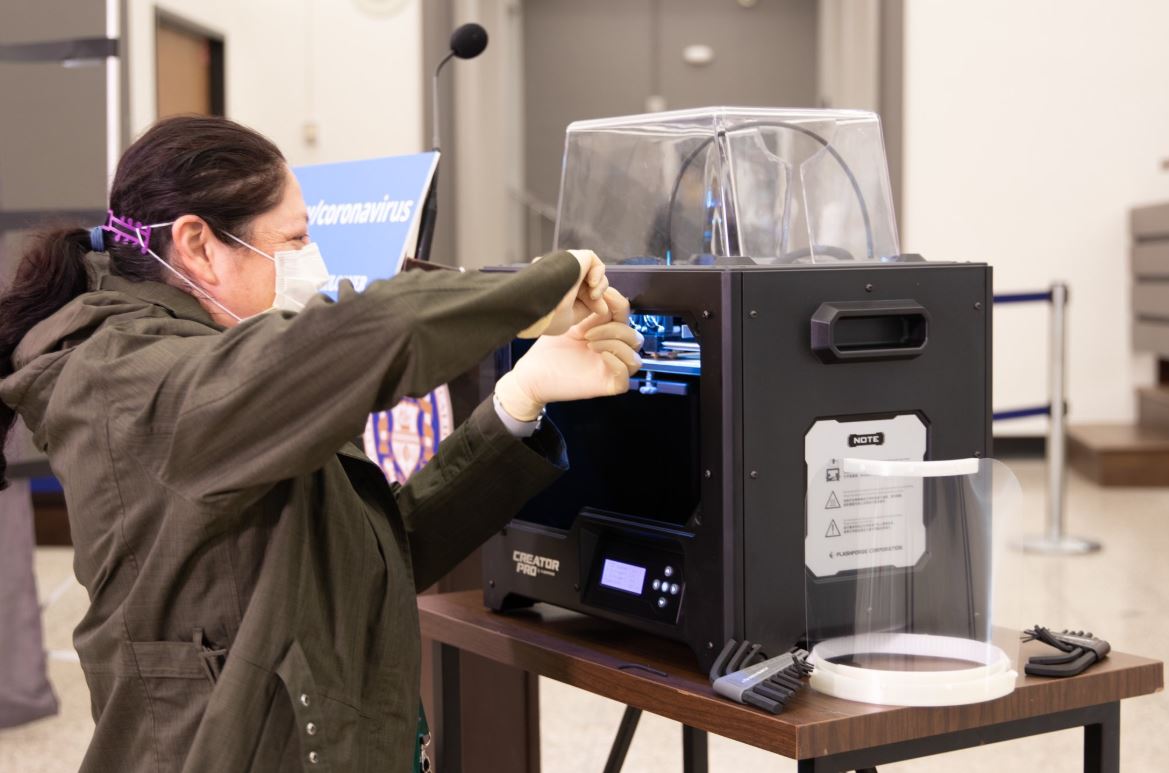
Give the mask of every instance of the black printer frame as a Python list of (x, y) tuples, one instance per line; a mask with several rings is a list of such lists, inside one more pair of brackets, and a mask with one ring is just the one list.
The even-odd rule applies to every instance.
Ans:
[[(749, 639), (777, 653), (805, 637), (805, 435), (819, 419), (868, 419), (913, 412), (926, 427), (928, 460), (988, 456), (991, 448), (991, 269), (984, 264), (921, 262), (782, 266), (610, 266), (609, 281), (631, 300), (634, 311), (684, 316), (701, 342), (700, 409), (700, 507), (683, 526), (608, 513), (582, 511), (567, 530), (550, 527), (528, 512), (486, 543), (482, 552), (485, 604), (498, 612), (542, 601), (617, 621), (688, 644), (705, 671), (728, 638)], [(678, 555), (681, 592), (659, 613), (631, 610), (630, 602), (610, 603), (597, 586), (600, 559), (612, 548), (645, 550), (648, 565)], [(567, 438), (571, 465), (588, 465), (590, 451)], [(510, 368), (510, 348), (497, 357), (497, 376)], [(842, 591), (809, 583), (809, 592), (834, 594)], [(903, 334), (895, 346), (879, 344), (899, 329)], [(598, 419), (603, 420), (604, 400), (597, 400)]]

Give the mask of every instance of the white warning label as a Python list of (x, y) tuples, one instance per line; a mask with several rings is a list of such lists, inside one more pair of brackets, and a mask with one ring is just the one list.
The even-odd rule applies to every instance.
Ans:
[(926, 449), (926, 427), (916, 415), (908, 414), (889, 419), (861, 421), (822, 420), (813, 426), (805, 437), (805, 459), (807, 466), (807, 535), (805, 541), (805, 564), (817, 577), (828, 577), (845, 571), (878, 566), (912, 567), (925, 552), (923, 485), (920, 478), (871, 476), (852, 473), (840, 465), (843, 458), (877, 459), (887, 461), (924, 461)]

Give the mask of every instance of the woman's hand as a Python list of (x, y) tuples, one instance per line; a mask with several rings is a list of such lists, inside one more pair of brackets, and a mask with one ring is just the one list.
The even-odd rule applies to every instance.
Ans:
[(609, 285), (605, 272), (605, 264), (590, 250), (568, 250), (580, 262), (580, 274), (577, 282), (551, 313), (520, 333), (519, 338), (536, 338), (542, 335), (558, 336), (584, 320), (591, 314), (605, 316), (611, 314), (604, 299), (604, 294)]
[(638, 352), (643, 342), (642, 336), (628, 325), (629, 303), (615, 288), (607, 288), (602, 294), (607, 312), (591, 314), (559, 336), (541, 336), (531, 348), (496, 385), (495, 392), (504, 410), (519, 421), (533, 421), (547, 403), (621, 394), (628, 390), (630, 377), (642, 367)]

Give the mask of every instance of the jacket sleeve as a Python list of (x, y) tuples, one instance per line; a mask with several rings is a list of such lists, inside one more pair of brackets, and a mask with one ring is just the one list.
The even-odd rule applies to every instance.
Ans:
[(416, 589), (420, 592), (445, 575), (494, 533), (501, 529), (528, 500), (556, 479), (568, 466), (562, 436), (547, 419), (531, 438), (519, 439), (509, 433), (488, 398), (440, 446), (434, 458), (395, 492), (408, 533)]
[(298, 314), (264, 314), (219, 334), (153, 337), (143, 332), (114, 338), (101, 377), (111, 395), (121, 395), (129, 405), (111, 407), (140, 461), (156, 467), (162, 482), (186, 497), (233, 509), (255, 498), (274, 483), (318, 470), (347, 441), (361, 434), (369, 412), (391, 408), (404, 396), (420, 396), (463, 372), (554, 308), (579, 275), (579, 263), (568, 253), (558, 253), (514, 273), (409, 272), (371, 285), (364, 293), (344, 292), (337, 303), (317, 297)]

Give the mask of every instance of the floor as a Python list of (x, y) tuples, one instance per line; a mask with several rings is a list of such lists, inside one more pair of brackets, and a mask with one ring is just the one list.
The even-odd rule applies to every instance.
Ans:
[[(1070, 482), (1067, 518), (1070, 532), (1102, 540), (1105, 549), (1095, 555), (1063, 558), (1025, 555), (1010, 547), (1009, 542), (1043, 530), (1044, 466), (1036, 460), (1011, 461), (1024, 489), (1018, 518), (998, 528), (1003, 542), (996, 549), (995, 624), (1021, 628), (1034, 624), (1090, 629), (1108, 638), (1116, 649), (1169, 661), (1169, 489), (1102, 489), (1074, 476)], [(0, 731), (0, 772), (53, 773), (77, 770), (92, 729), (86, 687), (70, 643), (72, 629), (85, 609), (86, 595), (72, 578), (70, 549), (42, 548), (37, 553), (38, 584), (45, 610), (46, 647), (50, 650), (50, 675), (61, 702), (60, 715), (19, 729)], [(541, 680), (542, 762), (545, 773), (598, 773), (603, 767), (624, 707), (558, 683)], [(1067, 771), (1079, 769), (1082, 732), (1069, 731), (881, 767), (882, 772), (1021, 770)], [(1122, 770), (1136, 773), (1164, 771), (1169, 754), (1169, 692), (1125, 702), (1122, 712)], [(681, 729), (677, 723), (644, 714), (628, 755), (625, 770), (648, 773), (681, 770)], [(723, 738), (710, 738), (711, 773), (795, 771), (794, 763)]]

